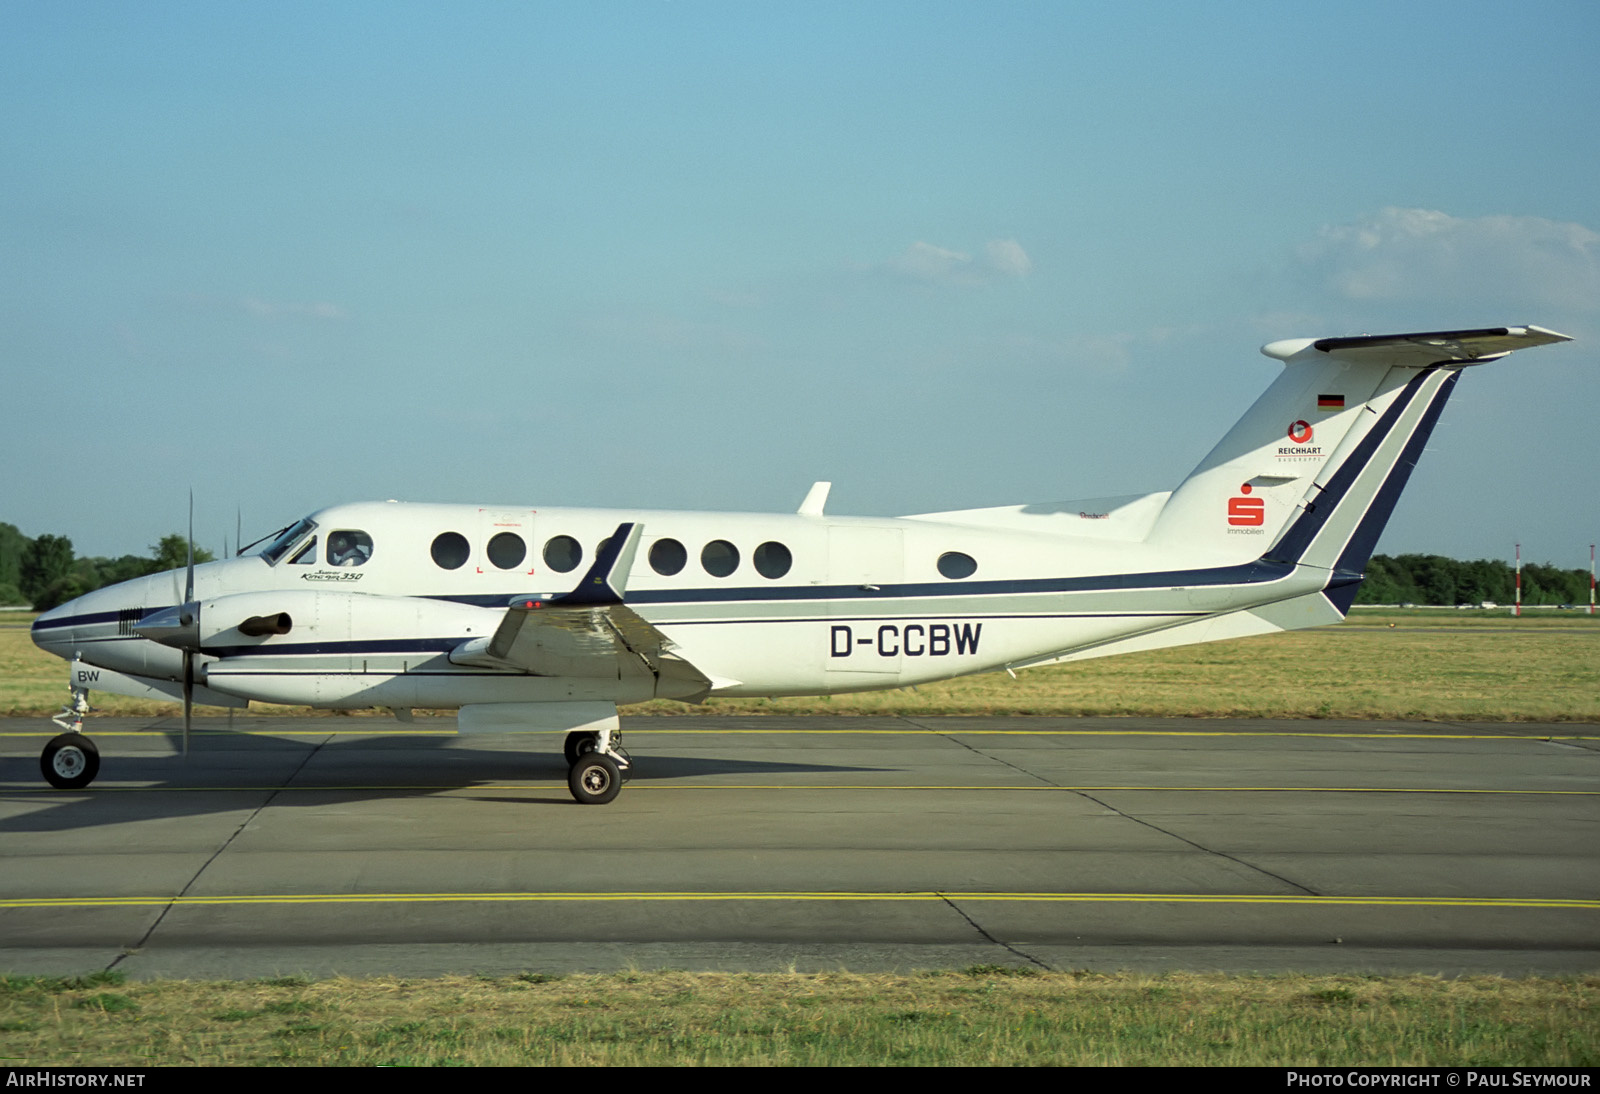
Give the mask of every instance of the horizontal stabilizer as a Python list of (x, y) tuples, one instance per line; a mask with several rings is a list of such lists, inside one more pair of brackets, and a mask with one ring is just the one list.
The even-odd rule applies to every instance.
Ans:
[(1345, 614), (1320, 591), (1250, 609), (1211, 616), (1124, 638), (1110, 640), (1068, 652), (1031, 659), (1013, 664), (1012, 668), (1024, 668), (1231, 639), (1330, 625), (1341, 622)]
[(1354, 363), (1382, 364), (1397, 367), (1425, 367), (1450, 364), (1468, 365), (1497, 359), (1519, 349), (1568, 341), (1571, 337), (1537, 326), (1523, 326), (1315, 339), (1291, 339), (1270, 343), (1262, 348), (1263, 354), (1287, 362), (1330, 357)]

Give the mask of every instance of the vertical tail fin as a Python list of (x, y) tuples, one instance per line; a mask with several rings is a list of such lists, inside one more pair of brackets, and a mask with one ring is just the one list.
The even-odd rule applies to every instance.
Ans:
[[(1280, 341), (1264, 347), (1262, 352), (1285, 362), (1285, 370), (1172, 495), (1149, 535), (1149, 541), (1212, 549), (1226, 562), (1262, 558), (1360, 575), (1463, 367), (1505, 356), (1514, 349), (1569, 340), (1566, 336), (1533, 326), (1333, 339)], [(1357, 585), (1352, 582), (1338, 591), (1346, 609)]]

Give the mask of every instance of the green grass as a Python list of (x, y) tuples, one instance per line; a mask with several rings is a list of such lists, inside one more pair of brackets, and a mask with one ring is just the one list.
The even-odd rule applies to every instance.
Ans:
[(297, 983), (155, 981), (120, 983), (115, 1007), (87, 1001), (108, 996), (103, 986), (27, 977), (0, 980), (0, 1058), (27, 1066), (157, 1066), (187, 1064), (502, 1065), (864, 1064), (1358, 1066), (1593, 1066), (1600, 1062), (1600, 978), (1259, 977), (1054, 973), (977, 965), (969, 970), (918, 975), (647, 973), (553, 977), (333, 980)]
[[(1340, 626), (1091, 660), (1018, 672), (1018, 680), (998, 672), (905, 689), (834, 696), (773, 699), (715, 699), (698, 708), (663, 700), (627, 708), (624, 712), (662, 714), (1012, 715), (1553, 721), (1600, 722), (1600, 618), (1573, 612), (1534, 611), (1517, 620), (1505, 612), (1361, 609)], [(55, 713), (66, 693), (64, 665), (29, 642), (25, 617), (0, 626), (0, 714), (39, 716)], [(112, 715), (171, 715), (173, 705), (96, 693), (91, 698), (100, 712)], [(302, 708), (254, 706), (253, 713), (305, 713)]]

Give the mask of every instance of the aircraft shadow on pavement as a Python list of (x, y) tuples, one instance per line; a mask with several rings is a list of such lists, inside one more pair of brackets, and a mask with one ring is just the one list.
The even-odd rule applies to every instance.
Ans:
[[(567, 767), (554, 736), (555, 749), (453, 748), (453, 738), (395, 735), (322, 743), (262, 734), (207, 734), (191, 740), (190, 756), (102, 750), (100, 775), (95, 785), (80, 791), (50, 791), (43, 783), (36, 756), (0, 757), (0, 803), (49, 807), (0, 818), (0, 833), (59, 831), (146, 820), (194, 817), (258, 807), (270, 800), (274, 807), (318, 807), (342, 803), (422, 796), (489, 785), (501, 787), (509, 780), (566, 781)], [(737, 759), (713, 755), (663, 755), (631, 748), (634, 769), (629, 782), (641, 783), (706, 776), (770, 777), (775, 775), (854, 774), (892, 770), (874, 766)], [(566, 790), (543, 785), (529, 788), (530, 797), (499, 797), (490, 800), (577, 806)], [(167, 732), (174, 753), (181, 748), (181, 736)]]

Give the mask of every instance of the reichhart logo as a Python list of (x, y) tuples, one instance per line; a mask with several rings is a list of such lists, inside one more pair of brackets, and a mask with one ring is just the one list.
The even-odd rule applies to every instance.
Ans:
[(1324, 453), (1321, 447), (1310, 445), (1314, 435), (1314, 429), (1310, 423), (1302, 419), (1292, 422), (1287, 428), (1287, 438), (1293, 445), (1279, 445), (1275, 454), (1279, 460), (1296, 460), (1321, 459)]

